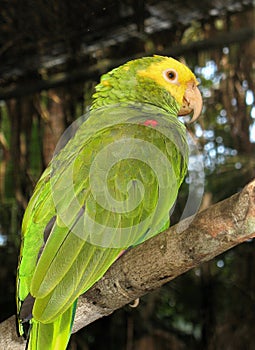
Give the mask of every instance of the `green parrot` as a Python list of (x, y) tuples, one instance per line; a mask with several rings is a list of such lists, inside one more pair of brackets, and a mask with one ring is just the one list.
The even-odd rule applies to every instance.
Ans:
[(66, 349), (71, 334), (76, 308), (77, 299), (99, 280), (124, 250), (141, 243), (169, 227), (169, 213), (175, 202), (181, 184), (187, 171), (188, 151), (185, 127), (176, 116), (193, 113), (192, 121), (196, 120), (201, 112), (202, 102), (196, 78), (189, 68), (172, 58), (160, 56), (153, 56), (134, 60), (114, 69), (101, 77), (100, 83), (96, 87), (91, 108), (86, 119), (81, 121), (68, 140), (63, 136), (62, 146), (58, 147), (51, 162), (38, 181), (23, 218), (22, 229), (22, 238), (17, 280), (17, 301), (19, 334), (28, 339), (27, 348), (31, 350)]

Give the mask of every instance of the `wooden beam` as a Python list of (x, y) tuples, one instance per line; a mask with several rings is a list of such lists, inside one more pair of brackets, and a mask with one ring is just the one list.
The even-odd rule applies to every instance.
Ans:
[(54, 75), (48, 79), (36, 80), (33, 82), (26, 83), (26, 82), (11, 84), (8, 87), (0, 88), (0, 100), (5, 100), (13, 98), (19, 98), (23, 96), (36, 93), (58, 87), (80, 82), (84, 82), (88, 80), (98, 81), (101, 74), (105, 73), (111, 69), (120, 65), (129, 60), (141, 57), (145, 55), (148, 56), (158, 53), (157, 54), (175, 57), (205, 50), (209, 50), (219, 48), (233, 44), (243, 42), (249, 40), (254, 37), (255, 32), (254, 28), (243, 28), (237, 31), (227, 32), (223, 32), (219, 35), (208, 39), (193, 42), (183, 45), (177, 45), (166, 48), (164, 50), (157, 52), (147, 51), (146, 53), (141, 52), (131, 57), (127, 57), (119, 59), (101, 59), (98, 64), (92, 66), (80, 67), (72, 71), (65, 72)]

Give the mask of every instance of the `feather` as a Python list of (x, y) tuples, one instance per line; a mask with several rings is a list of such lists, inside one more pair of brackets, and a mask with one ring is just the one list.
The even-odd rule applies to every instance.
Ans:
[[(31, 327), (28, 345), (29, 350), (42, 350), (65, 349), (70, 336), (78, 297), (100, 279), (121, 253), (130, 247), (139, 244), (161, 231), (169, 225), (169, 212), (176, 199), (178, 191), (187, 169), (188, 150), (184, 126), (177, 119), (177, 115), (182, 105), (186, 86), (193, 80), (197, 85), (193, 73), (186, 67), (173, 59), (156, 56), (132, 61), (104, 75), (96, 89), (92, 106), (89, 113), (70, 135), (66, 133), (50, 164), (38, 182), (23, 219), (22, 228), (22, 241), (17, 283), (17, 300), (20, 334), (25, 335), (28, 323)], [(177, 71), (181, 80), (176, 85), (166, 81), (165, 71), (169, 66)], [(189, 87), (189, 96), (193, 93)]]

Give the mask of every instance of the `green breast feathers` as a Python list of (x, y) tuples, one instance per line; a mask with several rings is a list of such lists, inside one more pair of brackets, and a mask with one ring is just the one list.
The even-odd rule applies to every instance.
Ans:
[(202, 101), (194, 75), (186, 66), (170, 58), (157, 56), (129, 62), (103, 77), (94, 94), (95, 101), (85, 119), (80, 118), (77, 122), (75, 132), (65, 132), (51, 162), (39, 180), (26, 210), (22, 226), (22, 240), (17, 282), (17, 301), (19, 330), (20, 334), (28, 338), (28, 350), (64, 350), (67, 346), (70, 336), (75, 313), (77, 299), (99, 280), (123, 251), (143, 242), (157, 234), (169, 226), (169, 213), (176, 200), (179, 188), (186, 174), (189, 154), (185, 126), (176, 118), (180, 114), (186, 114), (194, 110), (193, 121), (201, 113)]

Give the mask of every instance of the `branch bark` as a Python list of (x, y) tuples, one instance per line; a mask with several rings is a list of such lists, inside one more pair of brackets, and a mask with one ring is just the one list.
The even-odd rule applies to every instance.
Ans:
[[(225, 200), (214, 205), (192, 217), (186, 219), (162, 233), (127, 252), (112, 265), (103, 278), (99, 281), (86, 293), (79, 298), (78, 306), (73, 329), (73, 333), (100, 318), (107, 315), (138, 298), (170, 281), (185, 272), (237, 245), (255, 236), (255, 179), (240, 192)], [(24, 342), (16, 336), (15, 323), (15, 317), (13, 316), (0, 324), (0, 348), (16, 350), (24, 348)]]

